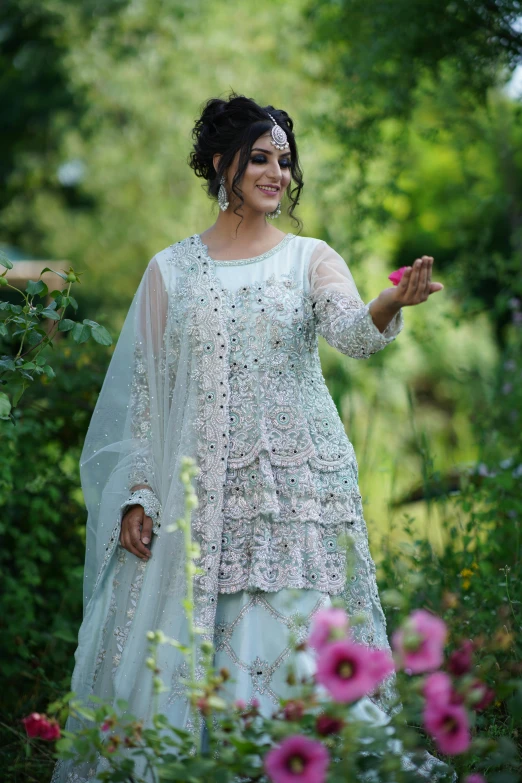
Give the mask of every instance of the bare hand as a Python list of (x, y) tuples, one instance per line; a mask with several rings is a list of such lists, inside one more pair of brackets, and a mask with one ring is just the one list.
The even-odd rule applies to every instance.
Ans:
[(407, 267), (398, 285), (391, 288), (386, 289), (381, 293), (381, 297), (386, 298), (389, 303), (399, 307), (415, 305), (426, 301), (431, 294), (441, 290), (444, 288), (443, 284), (436, 282), (431, 282), (431, 276), (434, 258), (429, 256), (422, 256), (422, 258), (416, 260), (412, 267)]
[(128, 551), (143, 560), (148, 561), (152, 554), (145, 544), (150, 542), (152, 534), (152, 519), (146, 515), (141, 505), (134, 505), (124, 515), (121, 523), (120, 540), (121, 545)]

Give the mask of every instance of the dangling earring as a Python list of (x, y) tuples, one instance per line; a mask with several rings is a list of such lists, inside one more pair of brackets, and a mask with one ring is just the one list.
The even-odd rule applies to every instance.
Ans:
[(265, 213), (267, 218), (274, 219), (279, 217), (281, 213), (281, 202), (279, 202), (277, 208), (273, 212)]
[(227, 196), (227, 192), (225, 186), (225, 178), (223, 174), (220, 181), (220, 187), (218, 193), (218, 200), (219, 206), (222, 211), (226, 211), (229, 205), (229, 202)]

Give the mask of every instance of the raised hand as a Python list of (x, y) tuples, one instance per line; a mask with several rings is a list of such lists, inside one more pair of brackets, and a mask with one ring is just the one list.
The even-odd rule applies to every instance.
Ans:
[(389, 301), (385, 303), (394, 304), (399, 307), (415, 305), (426, 301), (431, 294), (441, 290), (444, 288), (443, 284), (431, 281), (431, 277), (434, 258), (429, 256), (422, 256), (421, 258), (417, 258), (412, 266), (406, 268), (402, 277), (398, 285), (384, 290), (380, 296)]

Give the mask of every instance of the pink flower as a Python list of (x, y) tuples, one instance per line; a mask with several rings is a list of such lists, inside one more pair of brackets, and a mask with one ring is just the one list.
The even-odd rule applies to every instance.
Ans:
[(412, 612), (402, 626), (393, 634), (392, 641), (396, 656), (401, 665), (412, 674), (416, 674), (437, 669), (443, 663), (443, 651), (447, 633), (446, 625), (441, 619), (424, 610), (420, 609)]
[(48, 719), (45, 714), (33, 713), (22, 720), (26, 730), (27, 736), (33, 738), (38, 737), (45, 740), (50, 741), (60, 738), (60, 729), (58, 723), (53, 719)]
[(237, 699), (234, 703), (234, 707), (238, 710), (242, 711), (246, 710), (247, 706), (246, 702), (242, 699)]
[(472, 657), (474, 646), (472, 640), (466, 640), (460, 647), (449, 656), (447, 667), (450, 672), (456, 676), (460, 676), (469, 672), (472, 667)]
[(423, 692), (429, 707), (444, 706), (451, 703), (453, 694), (452, 682), (449, 676), (442, 672), (436, 672), (429, 675), (424, 682), (423, 687)]
[(457, 704), (427, 704), (424, 711), (424, 724), (427, 731), (432, 736), (441, 752), (450, 755), (456, 755), (464, 752), (469, 748), (471, 741), (468, 718), (465, 708)]
[(349, 626), (349, 620), (345, 611), (338, 608), (329, 608), (317, 611), (314, 615), (311, 622), (311, 629), (309, 635), (309, 646), (319, 652), (330, 642), (336, 639), (342, 638), (348, 634)]
[(464, 779), (464, 783), (486, 783), (486, 780), (481, 774), (475, 773), (468, 776)]
[(322, 649), (317, 665), (316, 680), (327, 689), (334, 700), (343, 703), (353, 702), (365, 695), (374, 691), (378, 684), (394, 670), (393, 661), (390, 655), (384, 650), (374, 650), (364, 645), (346, 639), (333, 642)]
[(392, 281), (393, 285), (398, 285), (404, 273), (407, 268), (408, 267), (404, 266), (400, 268), (391, 273), (388, 277), (388, 279)]
[(287, 738), (277, 747), (271, 750), (265, 758), (264, 765), (266, 773), (274, 783), (324, 783), (329, 762), (329, 754), (320, 741), (313, 740), (301, 735), (294, 735)]

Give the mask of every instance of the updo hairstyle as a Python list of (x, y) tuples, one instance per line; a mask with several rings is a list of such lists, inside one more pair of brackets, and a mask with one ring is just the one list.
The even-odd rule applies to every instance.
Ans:
[[(268, 115), (270, 113), (287, 134), (291, 155), (291, 177), (295, 187), (286, 189), (290, 203), (288, 214), (299, 227), (301, 222), (292, 214), (298, 204), (303, 185), (302, 173), (299, 165), (297, 148), (293, 131), (293, 121), (285, 111), (271, 106), (261, 107), (254, 100), (232, 92), (227, 100), (215, 98), (208, 100), (192, 132), (194, 146), (189, 158), (189, 164), (197, 176), (206, 180), (206, 191), (211, 198), (217, 199), (221, 177), (231, 164), (237, 152), (240, 151), (237, 171), (232, 182), (232, 190), (240, 202), (234, 213), (241, 217), (239, 212), (244, 200), (239, 184), (247, 167), (253, 144), (259, 137), (274, 127), (273, 123)], [(221, 154), (218, 170), (214, 169), (213, 158), (216, 153)]]

